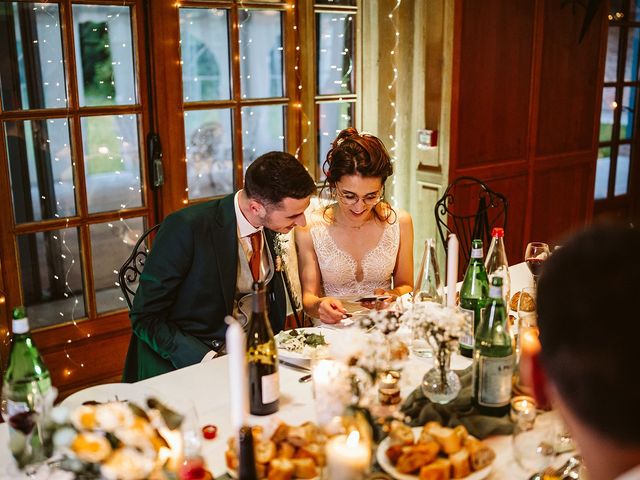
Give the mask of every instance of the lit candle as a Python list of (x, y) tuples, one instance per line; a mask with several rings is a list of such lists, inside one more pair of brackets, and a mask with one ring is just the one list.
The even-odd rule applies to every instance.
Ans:
[(400, 390), (398, 386), (400, 375), (397, 371), (390, 371), (385, 373), (381, 374), (379, 381), (379, 388), (378, 392), (379, 396), (379, 400), (382, 405), (394, 405), (400, 402), (401, 399), (400, 394)]
[(536, 410), (537, 406), (534, 398), (524, 395), (514, 397), (511, 401), (511, 406), (510, 417), (512, 421), (516, 422), (518, 417), (519, 413), (525, 412), (531, 410)]
[(526, 327), (519, 332), (520, 344), (520, 386), (524, 392), (532, 392), (533, 384), (533, 360), (539, 353), (541, 346), (539, 341), (537, 328), (533, 327)]
[(365, 442), (361, 442), (358, 430), (354, 430), (348, 435), (340, 435), (330, 438), (327, 442), (326, 447), (327, 469), (327, 478), (334, 480), (356, 480), (364, 478), (369, 470), (371, 459), (371, 450)]
[(335, 417), (339, 417), (344, 411), (345, 406), (349, 403), (350, 393), (346, 368), (343, 364), (337, 361), (329, 359), (321, 359), (316, 361), (312, 360), (312, 371), (313, 393), (315, 401), (317, 422), (322, 427), (329, 425)]
[(249, 407), (248, 382), (246, 360), (246, 340), (244, 332), (239, 322), (231, 317), (226, 318), (228, 325), (226, 333), (226, 349), (228, 354), (229, 374), (229, 380), (231, 419), (231, 423), (235, 431), (239, 431), (240, 428), (246, 424), (246, 419), (248, 415)]
[(459, 243), (455, 234), (450, 234), (448, 239), (447, 256), (447, 307), (455, 307), (456, 299), (456, 291), (458, 272), (458, 261)]

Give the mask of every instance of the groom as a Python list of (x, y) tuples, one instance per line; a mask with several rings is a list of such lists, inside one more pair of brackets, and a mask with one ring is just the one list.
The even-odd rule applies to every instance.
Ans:
[(245, 323), (251, 309), (250, 293), (253, 282), (260, 279), (266, 283), (271, 325), (275, 333), (283, 329), (286, 312), (286, 301), (282, 275), (276, 274), (274, 244), (275, 233), (287, 233), (297, 225), (306, 225), (304, 213), (316, 188), (315, 183), (303, 166), (290, 153), (270, 152), (259, 157), (248, 168), (245, 175), (244, 189), (223, 198), (187, 207), (168, 216), (163, 221), (146, 262), (130, 314), (133, 332), (123, 374), (123, 381), (130, 382), (144, 379), (213, 358), (224, 344), (226, 327), (224, 316), (233, 315)]

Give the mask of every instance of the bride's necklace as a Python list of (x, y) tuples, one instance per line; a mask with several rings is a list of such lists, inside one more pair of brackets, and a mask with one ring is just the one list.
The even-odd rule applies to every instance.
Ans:
[(374, 219), (373, 212), (370, 212), (369, 217), (361, 223), (357, 225), (350, 224), (344, 217), (341, 211), (338, 210), (334, 215), (334, 221), (340, 226), (355, 230), (361, 230), (365, 226), (372, 220)]

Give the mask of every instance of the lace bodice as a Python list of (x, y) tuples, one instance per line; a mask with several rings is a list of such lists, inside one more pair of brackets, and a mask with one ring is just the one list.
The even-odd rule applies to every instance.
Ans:
[(396, 261), (400, 238), (399, 221), (392, 224), (386, 224), (382, 235), (376, 247), (365, 254), (361, 261), (362, 281), (356, 279), (358, 264), (353, 256), (339, 248), (329, 231), (329, 223), (323, 215), (323, 208), (312, 213), (309, 219), (310, 230), (322, 277), (324, 295), (338, 297), (371, 295), (376, 288), (390, 289), (392, 276)]

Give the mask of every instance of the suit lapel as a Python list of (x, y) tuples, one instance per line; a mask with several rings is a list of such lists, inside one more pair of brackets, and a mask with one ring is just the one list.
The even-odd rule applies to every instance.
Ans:
[(220, 277), (220, 284), (223, 292), (227, 314), (232, 315), (237, 281), (238, 244), (237, 231), (237, 226), (234, 203), (234, 193), (225, 197), (219, 201), (219, 206), (212, 232), (213, 238), (212, 243), (217, 246), (218, 251), (216, 256), (218, 264), (218, 269)]

